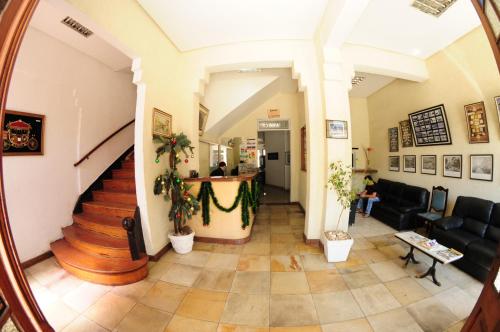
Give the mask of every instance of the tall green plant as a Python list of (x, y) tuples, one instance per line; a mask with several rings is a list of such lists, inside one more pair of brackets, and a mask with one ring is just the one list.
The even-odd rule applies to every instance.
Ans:
[(330, 174), (328, 178), (328, 183), (329, 189), (334, 190), (337, 195), (337, 201), (341, 204), (342, 208), (340, 215), (339, 215), (335, 230), (338, 231), (339, 224), (344, 210), (350, 208), (352, 201), (355, 199), (356, 195), (352, 188), (352, 170), (350, 166), (346, 165), (341, 161), (336, 161), (329, 165)]

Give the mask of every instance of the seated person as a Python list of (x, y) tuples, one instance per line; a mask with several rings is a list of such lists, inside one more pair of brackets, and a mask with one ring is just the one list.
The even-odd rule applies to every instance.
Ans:
[(222, 161), (221, 163), (220, 161), (218, 168), (217, 168), (210, 173), (210, 176), (223, 176), (225, 175), (226, 163)]
[(365, 190), (359, 194), (360, 198), (357, 205), (357, 212), (363, 213), (363, 205), (364, 199), (367, 199), (367, 203), (364, 215), (364, 217), (369, 217), (374, 202), (379, 202), (380, 198), (376, 191), (376, 184), (370, 175), (366, 175), (364, 179), (365, 186)]

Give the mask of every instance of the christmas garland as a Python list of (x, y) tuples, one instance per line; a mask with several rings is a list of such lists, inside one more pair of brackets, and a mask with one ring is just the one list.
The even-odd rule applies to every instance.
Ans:
[(220, 204), (213, 190), (211, 182), (202, 182), (197, 198), (202, 204), (202, 213), (203, 225), (209, 225), (210, 221), (210, 198), (211, 198), (215, 206), (220, 210), (228, 213), (234, 210), (239, 204), (241, 200), (242, 229), (244, 229), (249, 225), (250, 221), (249, 206), (251, 206), (254, 214), (259, 204), (258, 198), (260, 194), (259, 187), (257, 181), (252, 180), (250, 189), (249, 190), (247, 181), (242, 181), (238, 189), (238, 193), (232, 205), (227, 208)]

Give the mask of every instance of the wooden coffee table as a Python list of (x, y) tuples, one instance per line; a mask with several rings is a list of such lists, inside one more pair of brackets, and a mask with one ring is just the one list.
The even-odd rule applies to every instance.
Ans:
[(433, 282), (438, 286), (442, 286), (436, 279), (436, 263), (447, 264), (457, 260), (463, 257), (462, 253), (439, 244), (432, 248), (428, 248), (423, 244), (430, 239), (412, 231), (407, 231), (394, 234), (397, 238), (410, 245), (410, 250), (406, 256), (400, 256), (401, 259), (405, 260), (405, 268), (411, 260), (415, 264), (420, 264), (415, 258), (413, 252), (415, 248), (433, 259), (432, 266), (423, 274), (416, 276), (419, 278), (424, 278), (431, 275)]

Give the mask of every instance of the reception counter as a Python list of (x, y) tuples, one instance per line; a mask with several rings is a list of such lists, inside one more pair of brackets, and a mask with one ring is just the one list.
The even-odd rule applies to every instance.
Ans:
[[(200, 210), (192, 219), (188, 221), (188, 225), (195, 231), (195, 241), (232, 244), (242, 244), (249, 241), (255, 216), (250, 205), (248, 208), (248, 225), (243, 229), (242, 198), (236, 208), (230, 212), (226, 212), (218, 208), (211, 197), (209, 199), (209, 207), (210, 221), (208, 225), (203, 225), (202, 206)], [(193, 185), (190, 191), (196, 198), (203, 183), (210, 183), (214, 194), (218, 202), (222, 207), (227, 208), (231, 207), (239, 193), (242, 182), (247, 182), (249, 191), (252, 186), (252, 180), (256, 177), (256, 173), (247, 175), (220, 177), (188, 178), (184, 179), (185, 184)], [(199, 204), (202, 205), (202, 199)]]

